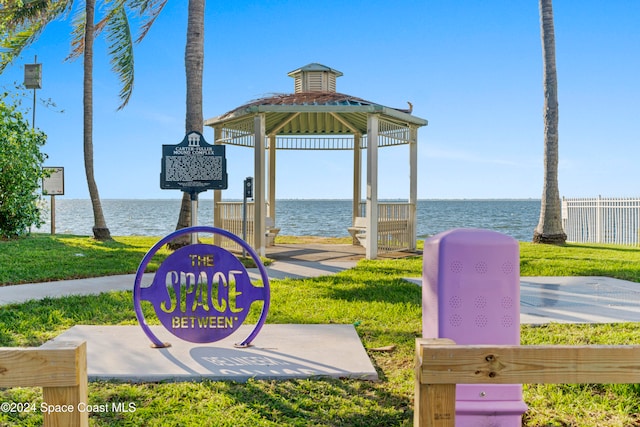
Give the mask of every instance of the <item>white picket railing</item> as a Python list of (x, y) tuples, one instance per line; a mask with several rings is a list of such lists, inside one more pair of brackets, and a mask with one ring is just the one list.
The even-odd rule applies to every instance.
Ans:
[[(415, 225), (411, 219), (411, 204), (403, 202), (378, 202), (378, 251), (382, 253), (407, 250), (414, 250), (412, 236), (415, 235)], [(361, 216), (366, 216), (366, 203), (361, 202), (360, 207)]]
[(596, 198), (562, 198), (562, 218), (564, 231), (567, 235), (567, 241), (583, 243), (606, 243), (626, 245), (640, 245), (640, 198), (604, 198), (600, 196)]
[[(410, 219), (411, 205), (407, 203), (386, 202), (378, 204), (378, 252), (389, 252), (407, 250), (412, 250), (412, 237), (415, 233), (415, 225)], [(220, 215), (219, 223), (220, 227), (242, 238), (242, 212), (243, 206), (242, 202), (221, 202), (216, 205)], [(254, 202), (247, 202), (247, 232), (246, 241), (253, 246), (254, 226)], [(241, 249), (236, 243), (224, 238), (219, 244), (228, 249), (237, 250)], [(366, 203), (361, 203), (361, 216), (364, 216)], [(345, 224), (345, 234), (347, 229), (350, 224)], [(274, 243), (270, 240), (267, 245)], [(278, 224), (273, 224), (274, 229)]]
[[(220, 202), (217, 206), (220, 216), (220, 220), (219, 227), (230, 232), (241, 238), (243, 237), (243, 202)], [(247, 218), (246, 225), (246, 242), (253, 247), (254, 235), (254, 202), (248, 202), (246, 206), (247, 210), (246, 214)], [(242, 250), (241, 246), (228, 239), (223, 239), (219, 244), (226, 249), (235, 250)]]

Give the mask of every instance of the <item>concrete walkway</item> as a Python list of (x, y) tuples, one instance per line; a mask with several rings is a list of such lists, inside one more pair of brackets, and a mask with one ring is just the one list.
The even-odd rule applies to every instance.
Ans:
[[(521, 277), (521, 324), (539, 324), (552, 322), (565, 323), (595, 323), (640, 322), (640, 284), (632, 282), (604, 277)], [(94, 278), (9, 286), (0, 287), (0, 305), (23, 302), (34, 299), (55, 298), (70, 295), (86, 295), (119, 290), (133, 290), (135, 274)], [(315, 277), (332, 274), (354, 267), (358, 260), (339, 259), (319, 261), (278, 260), (266, 268), (269, 279), (300, 278)], [(260, 280), (260, 275), (257, 269), (248, 269), (252, 280)], [(143, 285), (151, 282), (154, 273), (144, 275)], [(407, 278), (407, 280), (421, 286), (421, 278)]]
[(597, 323), (640, 322), (640, 284), (612, 278), (596, 276), (592, 277), (522, 277), (520, 290), (521, 308), (521, 323), (539, 324), (552, 322), (565, 323)]
[[(11, 303), (19, 303), (34, 299), (53, 298), (71, 295), (87, 295), (119, 290), (133, 290), (135, 274), (128, 274), (81, 279), (7, 286), (0, 287), (0, 306)], [(334, 274), (340, 271), (354, 267), (358, 260), (340, 260), (335, 261), (331, 260), (314, 262), (310, 261), (276, 261), (266, 268), (269, 278), (273, 279), (318, 277), (324, 275)], [(261, 280), (258, 268), (247, 269), (252, 280)], [(142, 285), (150, 284), (153, 278), (153, 273), (144, 274)]]
[[(640, 283), (598, 276), (576, 277), (549, 277), (545, 276), (533, 277), (523, 276), (520, 281), (520, 324), (568, 323), (605, 323), (640, 322)], [(422, 278), (407, 278), (406, 280), (421, 286)]]

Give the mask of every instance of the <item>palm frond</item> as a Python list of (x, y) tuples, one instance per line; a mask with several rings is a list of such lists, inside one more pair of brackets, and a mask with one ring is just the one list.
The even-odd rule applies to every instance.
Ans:
[(71, 46), (71, 51), (65, 60), (74, 60), (83, 55), (84, 51), (85, 27), (86, 16), (85, 7), (79, 7), (74, 15), (72, 19)]
[(124, 5), (120, 4), (111, 9), (112, 13), (110, 17), (106, 22), (105, 31), (105, 35), (108, 45), (108, 53), (111, 58), (112, 69), (118, 77), (121, 83), (121, 90), (119, 96), (122, 102), (118, 108), (118, 110), (122, 109), (128, 102), (132, 94), (134, 81), (134, 64), (133, 43), (131, 35), (129, 20)]
[(42, 26), (35, 24), (23, 30), (14, 32), (8, 37), (3, 38), (0, 44), (0, 73), (19, 56), (23, 49), (30, 44), (36, 39), (38, 35), (42, 30)]
[[(86, 16), (84, 7), (80, 7), (73, 18), (72, 29), (71, 53), (64, 60), (74, 60), (83, 55), (84, 51), (85, 24)], [(108, 22), (115, 12), (113, 7), (107, 9), (106, 15), (94, 25), (94, 37), (98, 37), (106, 27)], [(108, 0), (101, 4), (106, 7), (112, 2)], [(119, 0), (116, 6), (122, 5), (127, 0)]]
[(142, 22), (140, 25), (140, 32), (136, 38), (135, 42), (138, 43), (146, 36), (153, 24), (167, 3), (167, 0), (130, 0), (128, 3), (130, 9), (140, 17), (142, 18)]
[(35, 0), (22, 2), (7, 0), (1, 0), (0, 5), (0, 30), (0, 73), (19, 56), (21, 52), (35, 40), (48, 23), (65, 15), (70, 9), (72, 0), (60, 0), (56, 1), (46, 0)]

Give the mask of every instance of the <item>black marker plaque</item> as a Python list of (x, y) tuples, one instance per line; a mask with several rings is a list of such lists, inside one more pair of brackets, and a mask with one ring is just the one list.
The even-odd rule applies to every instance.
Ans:
[(178, 189), (191, 194), (195, 194), (209, 190), (217, 190), (228, 189), (225, 152), (225, 145), (209, 145), (200, 132), (192, 131), (187, 134), (181, 143), (174, 145), (162, 145), (162, 160), (160, 180), (160, 189)]

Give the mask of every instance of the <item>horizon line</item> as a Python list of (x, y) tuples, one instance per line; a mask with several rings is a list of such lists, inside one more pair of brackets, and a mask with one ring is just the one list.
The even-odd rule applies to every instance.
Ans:
[[(420, 198), (416, 201), (541, 201), (541, 198), (524, 197), (522, 198), (511, 198), (507, 197), (503, 198), (499, 197), (495, 198), (475, 198), (471, 197), (469, 198)], [(100, 201), (181, 201), (181, 198), (101, 198)], [(353, 200), (349, 198), (277, 198), (276, 201), (347, 201), (351, 202)], [(377, 200), (381, 202), (390, 201), (405, 201), (408, 199), (398, 198), (381, 198)], [(232, 198), (228, 199), (224, 199), (221, 201), (235, 202), (244, 200), (241, 198)], [(63, 199), (61, 200), (75, 200), (90, 201), (90, 198), (75, 198), (71, 198)], [(60, 201), (62, 196), (57, 196), (56, 200)], [(212, 199), (208, 198), (206, 199), (198, 199), (201, 200), (212, 201)], [(362, 202), (367, 202), (363, 198)]]

